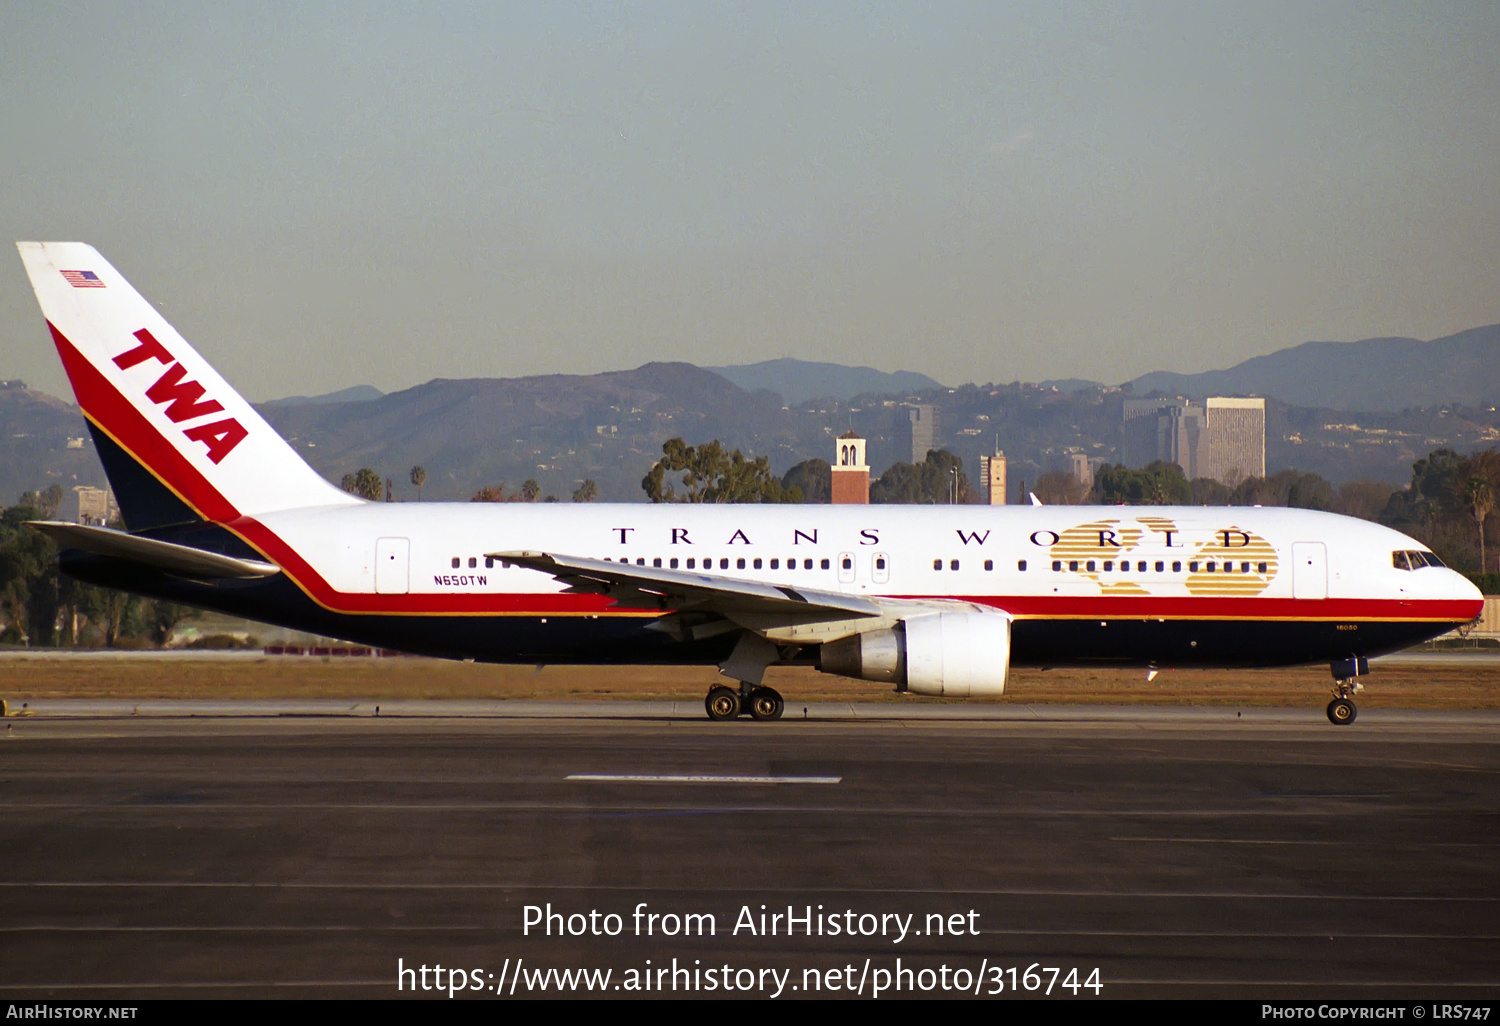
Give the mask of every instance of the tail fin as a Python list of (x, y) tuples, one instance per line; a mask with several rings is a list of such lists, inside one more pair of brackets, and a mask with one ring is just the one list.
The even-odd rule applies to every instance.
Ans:
[(90, 425), (128, 527), (134, 530), (197, 518), (218, 522), (281, 509), (358, 503), (362, 501), (334, 487), (310, 468), (118, 272), (90, 246), (80, 243), (20, 242), (18, 248), (76, 396)]

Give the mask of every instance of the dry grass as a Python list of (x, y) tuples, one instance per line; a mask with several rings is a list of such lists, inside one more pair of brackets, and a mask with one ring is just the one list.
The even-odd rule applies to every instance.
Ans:
[[(72, 656), (0, 658), (0, 696), (14, 702), (44, 698), (190, 699), (592, 699), (637, 698), (696, 700), (719, 678), (711, 667), (534, 667), (497, 666), (408, 658), (249, 657), (245, 658), (125, 658)], [(1324, 666), (1276, 670), (1166, 670), (1149, 684), (1142, 670), (1074, 669), (1013, 671), (1003, 702), (1279, 706), (1320, 705), (1328, 699), (1331, 681)], [(1454, 660), (1451, 665), (1379, 668), (1358, 701), (1370, 707), (1500, 709), (1500, 666)], [(899, 697), (877, 685), (825, 675), (806, 668), (774, 668), (766, 680), (790, 701), (890, 701)]]

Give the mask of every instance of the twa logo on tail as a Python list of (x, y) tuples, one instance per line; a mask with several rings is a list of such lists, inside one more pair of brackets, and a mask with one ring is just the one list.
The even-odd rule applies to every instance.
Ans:
[[(117, 497), (135, 483), (153, 478), (204, 519), (225, 521), (277, 510), (357, 505), (363, 502), (324, 480), (154, 307), (92, 247), (80, 242), (19, 242), (17, 248), (80, 405), (92, 425), (105, 435), (115, 473), (127, 475), (114, 483)], [(139, 505), (142, 524), (163, 513), (143, 498)], [(129, 462), (139, 467), (140, 475), (127, 470)]]
[[(201, 400), (207, 389), (194, 380), (185, 380), (187, 371), (147, 329), (143, 328), (133, 333), (139, 345), (113, 358), (113, 362), (122, 370), (128, 370), (153, 359), (168, 368), (144, 393), (152, 403), (166, 406), (165, 415), (175, 424), (221, 412), (225, 409), (216, 399)], [(189, 439), (206, 445), (208, 458), (218, 465), (249, 433), (237, 420), (231, 417), (185, 428), (183, 433)]]

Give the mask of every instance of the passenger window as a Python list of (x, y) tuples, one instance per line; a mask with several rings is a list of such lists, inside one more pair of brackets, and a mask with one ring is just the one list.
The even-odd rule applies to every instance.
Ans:
[(779, 558), (771, 558), (769, 568), (773, 570), (779, 569)]
[(696, 565), (695, 557), (688, 557), (686, 561), (686, 569), (695, 569)]
[(942, 559), (933, 559), (933, 571), (942, 571)]
[(727, 557), (723, 557), (720, 559), (719, 568), (722, 570), (727, 570), (729, 567), (729, 560)]
[(662, 559), (659, 557), (655, 557), (653, 560), (653, 567), (658, 568), (662, 568)]
[(1216, 571), (1216, 561), (1208, 561), (1206, 567), (1206, 572), (1211, 573)]
[(477, 568), (477, 557), (468, 557), (468, 567), (472, 569)]
[(1250, 572), (1250, 563), (1247, 561), (1243, 561), (1241, 564), (1241, 572), (1246, 573)]
[(679, 565), (678, 558), (672, 557), (669, 562), (669, 568), (673, 569), (677, 569)]
[(1264, 575), (1267, 571), (1267, 563), (1261, 562), (1257, 564), (1257, 572)]
[(1077, 572), (1079, 566), (1078, 561), (1074, 560), (1075, 561), (1069, 561), (1069, 572)]
[[(803, 568), (807, 570), (813, 569), (814, 565), (813, 559), (809, 558), (805, 558)], [(824, 569), (828, 565), (824, 562)]]
[(746, 561), (744, 557), (738, 557), (736, 561), (736, 568), (742, 570), (746, 568)]
[(459, 557), (453, 557), (451, 561), (451, 566), (453, 569), (457, 569), (461, 566), (461, 561)]
[(1086, 563), (1086, 570), (1089, 572), (1094, 572), (1096, 568), (1095, 561), (1091, 560)]
[(1062, 567), (1062, 563), (1058, 560), (1054, 560), (1052, 563), (1052, 570), (1056, 572), (1057, 571), (1061, 571)]
[(831, 564), (829, 558), (823, 558), (820, 563), (822, 569), (826, 570), (830, 568)]
[(1192, 561), (1188, 563), (1189, 573), (1197, 573), (1199, 569), (1199, 565), (1197, 561)]
[(960, 566), (960, 560), (954, 559), (950, 561), (950, 570), (955, 571), (959, 570)]
[(485, 560), (485, 565), (487, 569), (493, 568), (494, 563), (492, 557), (486, 555)]
[(1113, 570), (1113, 560), (1107, 560), (1103, 562), (1103, 571), (1108, 572)]
[(758, 557), (753, 560), (753, 568), (758, 570), (762, 568), (762, 559)]
[(1023, 572), (1027, 571), (1027, 561), (1023, 559), (1018, 561), (1018, 571)]
[(993, 560), (988, 559), (984, 561), (984, 569), (987, 571), (993, 571)]
[(644, 567), (645, 565), (645, 559), (642, 557), (636, 559), (636, 565)]
[(1182, 566), (1181, 561), (1174, 561), (1172, 564), (1172, 571), (1175, 573), (1181, 572)]

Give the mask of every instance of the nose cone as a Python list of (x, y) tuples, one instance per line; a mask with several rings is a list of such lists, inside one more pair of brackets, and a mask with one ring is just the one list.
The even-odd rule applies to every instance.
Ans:
[(1472, 616), (1478, 617), (1483, 610), (1484, 596), (1480, 589), (1465, 577), (1457, 572), (1449, 571), (1453, 598), (1473, 605)]

